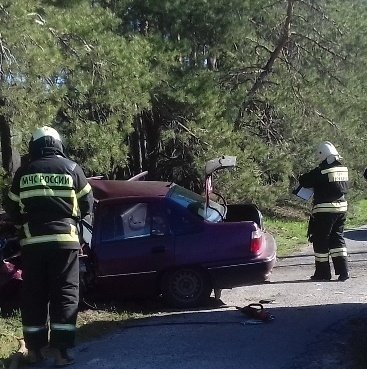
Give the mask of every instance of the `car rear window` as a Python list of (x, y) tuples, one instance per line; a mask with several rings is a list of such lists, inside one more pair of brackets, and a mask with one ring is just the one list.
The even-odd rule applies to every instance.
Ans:
[(189, 211), (203, 219), (210, 222), (217, 222), (222, 220), (225, 214), (225, 210), (223, 206), (209, 199), (209, 206), (205, 211), (205, 198), (202, 196), (182, 187), (178, 185), (174, 185), (171, 189), (168, 195), (168, 197), (181, 206), (188, 209)]

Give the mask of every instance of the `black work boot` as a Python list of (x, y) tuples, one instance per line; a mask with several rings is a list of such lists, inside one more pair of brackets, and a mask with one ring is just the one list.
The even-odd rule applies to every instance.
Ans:
[(342, 281), (343, 282), (349, 279), (350, 278), (350, 274), (347, 272), (345, 273), (343, 273), (339, 275), (338, 280), (338, 281)]
[(315, 264), (315, 271), (314, 275), (310, 277), (311, 280), (316, 281), (327, 281), (331, 280), (331, 273), (330, 266), (329, 262), (320, 262), (316, 261)]
[(348, 268), (348, 261), (346, 257), (337, 257), (332, 259), (333, 261), (335, 272), (335, 274), (339, 276), (338, 279), (340, 281), (345, 281), (350, 278), (350, 276)]
[(40, 349), (36, 349), (38, 350), (26, 350), (28, 351), (24, 353), (24, 356), (23, 356), (26, 363), (26, 364), (30, 365), (30, 366), (39, 364), (40, 363), (44, 360), (44, 357)]
[(54, 366), (59, 368), (64, 367), (70, 365), (74, 363), (74, 358), (69, 354), (67, 349), (60, 349), (54, 348), (52, 351), (54, 359)]
[(330, 281), (331, 279), (331, 275), (325, 276), (317, 275), (316, 273), (310, 277), (310, 280), (315, 281)]

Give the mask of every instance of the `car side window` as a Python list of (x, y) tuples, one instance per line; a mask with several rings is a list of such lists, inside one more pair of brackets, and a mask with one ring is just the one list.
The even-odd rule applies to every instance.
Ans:
[(168, 214), (172, 227), (174, 234), (178, 235), (198, 232), (200, 229), (199, 223), (194, 221), (192, 217), (186, 209), (176, 205), (172, 201), (167, 208)]
[(170, 229), (167, 218), (163, 212), (156, 212), (152, 213), (152, 225), (151, 234), (155, 236), (162, 236), (170, 234)]
[(119, 207), (107, 208), (102, 212), (101, 237), (101, 241), (114, 241), (142, 237), (146, 237), (151, 235), (151, 218), (148, 212), (148, 203), (134, 203), (132, 204), (125, 204)]

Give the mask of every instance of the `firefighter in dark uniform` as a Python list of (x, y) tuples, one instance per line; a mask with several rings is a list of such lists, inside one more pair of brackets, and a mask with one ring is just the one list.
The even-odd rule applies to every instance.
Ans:
[(347, 252), (344, 236), (344, 227), (346, 219), (347, 209), (347, 203), (345, 196), (348, 191), (348, 171), (347, 167), (343, 166), (340, 161), (341, 157), (332, 143), (325, 141), (318, 146), (316, 153), (319, 164), (316, 168), (300, 176), (299, 181), (300, 185), (306, 188), (313, 188), (314, 193), (312, 213), (310, 219), (308, 235), (310, 240), (313, 244), (315, 259), (315, 272), (311, 279), (314, 280), (331, 280), (331, 271), (329, 261), (330, 256), (333, 263), (335, 274), (339, 276), (338, 281), (344, 281), (349, 278)]
[(91, 213), (93, 198), (90, 186), (80, 166), (65, 157), (61, 138), (57, 131), (50, 127), (41, 127), (33, 133), (29, 146), (29, 161), (21, 166), (15, 174), (9, 193), (9, 197), (6, 209), (15, 222), (20, 225), (20, 242), (22, 249), (23, 275), (23, 294), (21, 310), (24, 338), (28, 352), (27, 358), (29, 362), (34, 363), (42, 359), (41, 348), (49, 345), (55, 357), (55, 366), (64, 366), (74, 362), (67, 349), (74, 345), (79, 296), (79, 264), (78, 257), (80, 245), (77, 227), (77, 222)]

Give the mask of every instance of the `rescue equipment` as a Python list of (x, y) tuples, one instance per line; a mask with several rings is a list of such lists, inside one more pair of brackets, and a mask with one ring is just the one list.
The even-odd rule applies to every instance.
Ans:
[(252, 303), (244, 307), (237, 307), (236, 305), (236, 309), (250, 318), (266, 322), (269, 322), (275, 319), (275, 317), (265, 310), (262, 304), (258, 303)]

